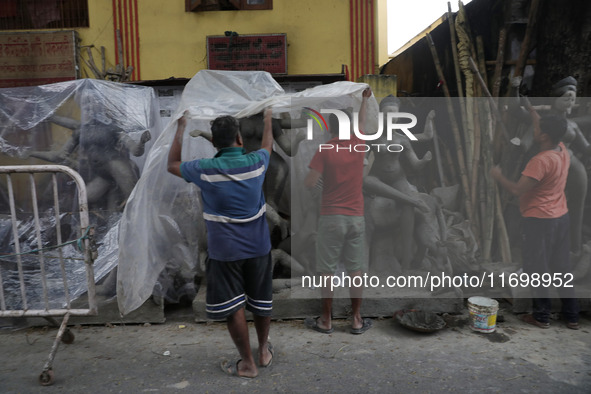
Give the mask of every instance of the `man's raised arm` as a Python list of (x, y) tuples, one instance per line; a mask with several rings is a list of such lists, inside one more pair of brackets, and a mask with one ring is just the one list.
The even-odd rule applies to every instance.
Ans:
[(264, 127), (261, 145), (261, 149), (266, 149), (271, 155), (273, 147), (272, 112), (271, 108), (267, 108), (264, 112)]
[(177, 130), (173, 139), (171, 147), (169, 152), (167, 170), (174, 175), (182, 177), (181, 170), (180, 172), (181, 159), (183, 136), (185, 130), (187, 119), (184, 114), (178, 121)]

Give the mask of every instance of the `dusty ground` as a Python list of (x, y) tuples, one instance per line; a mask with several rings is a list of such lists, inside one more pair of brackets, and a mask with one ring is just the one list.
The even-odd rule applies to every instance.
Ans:
[(349, 322), (342, 320), (335, 321), (335, 332), (329, 336), (306, 329), (301, 320), (273, 321), (271, 329), (271, 340), (276, 348), (273, 366), (261, 370), (258, 378), (248, 381), (224, 375), (218, 365), (223, 358), (235, 358), (235, 351), (223, 323), (194, 323), (190, 309), (169, 313), (165, 324), (72, 327), (76, 339), (72, 345), (60, 345), (54, 364), (55, 382), (53, 386), (41, 387), (37, 380), (48, 355), (57, 330), (53, 328), (0, 329), (0, 393), (29, 393), (86, 392), (99, 393), (184, 392), (191, 393), (244, 392), (371, 392), (438, 393), (442, 392), (591, 393), (591, 317), (583, 315), (581, 331), (568, 330), (562, 321), (553, 321), (550, 329), (544, 330), (525, 324), (510, 312), (499, 311), (506, 320), (498, 324), (496, 332), (491, 334), (474, 333), (463, 315), (451, 322), (453, 326), (431, 334), (416, 333), (400, 326), (395, 319), (374, 320), (374, 328), (359, 337), (348, 334)]

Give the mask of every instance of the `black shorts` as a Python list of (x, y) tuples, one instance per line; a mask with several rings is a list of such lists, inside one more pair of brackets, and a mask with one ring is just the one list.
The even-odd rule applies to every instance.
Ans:
[(215, 320), (225, 319), (244, 306), (255, 315), (262, 316), (271, 316), (272, 310), (272, 263), (271, 252), (264, 256), (234, 261), (221, 261), (213, 259), (208, 260), (206, 272), (207, 283), (206, 302), (206, 313), (208, 318)]

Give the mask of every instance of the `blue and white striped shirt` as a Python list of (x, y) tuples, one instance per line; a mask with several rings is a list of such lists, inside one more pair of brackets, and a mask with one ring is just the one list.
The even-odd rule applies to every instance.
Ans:
[(208, 250), (210, 258), (223, 261), (233, 261), (262, 256), (271, 250), (269, 231), (265, 215), (265, 201), (262, 187), (270, 156), (267, 150), (262, 149), (246, 154), (244, 149), (239, 147), (222, 148), (213, 158), (183, 162), (180, 167), (182, 176), (186, 181), (195, 183), (201, 190), (203, 203), (203, 214), (207, 228)]

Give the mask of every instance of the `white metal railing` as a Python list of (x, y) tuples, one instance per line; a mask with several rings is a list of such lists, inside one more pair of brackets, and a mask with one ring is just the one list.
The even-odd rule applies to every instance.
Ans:
[[(89, 316), (98, 314), (95, 293), (92, 241), (93, 230), (90, 228), (86, 187), (84, 180), (77, 172), (68, 167), (59, 165), (23, 165), (21, 166), (0, 166), (0, 174), (6, 174), (6, 178), (14, 247), (14, 253), (7, 255), (0, 255), (0, 317), (41, 317), (52, 321), (51, 317), (64, 317), (62, 322), (48, 360), (40, 377), (41, 384), (48, 385), (53, 383), (52, 363), (60, 341), (71, 343), (74, 337), (67, 328), (67, 323), (70, 316)], [(28, 174), (33, 212), (37, 249), (22, 252), (20, 243), (13, 179), (13, 174)], [(67, 174), (76, 184), (78, 193), (79, 219), (80, 227), (79, 238), (64, 243), (61, 232), (59, 199), (60, 195), (56, 173)], [(88, 304), (86, 308), (73, 308), (69, 291), (65, 261), (62, 251), (63, 246), (76, 242), (83, 249), (87, 288)], [(40, 220), (37, 188), (34, 175), (40, 173), (50, 173), (53, 193), (53, 207), (55, 218), (56, 245), (48, 247), (43, 245)], [(64, 299), (58, 302), (64, 307), (55, 307), (54, 300), (50, 300), (46, 270), (47, 266), (45, 252), (50, 249), (57, 249), (63, 289)], [(37, 256), (38, 264), (38, 270), (33, 270), (35, 275), (39, 275), (42, 289), (42, 299), (41, 306), (33, 305), (28, 298), (26, 282), (22, 256), (29, 255)], [(2, 273), (2, 264), (6, 263), (8, 258), (15, 259), (18, 273), (19, 294), (10, 294), (11, 300), (20, 295), (19, 309), (8, 306)], [(31, 270), (27, 269), (26, 275), (31, 275)]]

